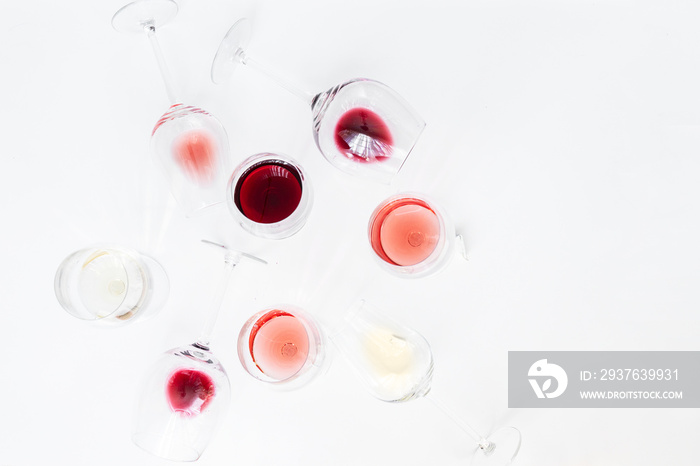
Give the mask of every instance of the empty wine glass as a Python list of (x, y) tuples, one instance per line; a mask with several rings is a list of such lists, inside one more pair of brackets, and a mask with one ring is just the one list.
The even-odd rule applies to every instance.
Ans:
[(368, 79), (352, 79), (318, 94), (307, 92), (278, 75), (251, 58), (246, 51), (250, 36), (250, 25), (246, 19), (241, 19), (232, 26), (222, 41), (212, 65), (211, 76), (214, 83), (221, 83), (230, 77), (235, 67), (240, 63), (262, 72), (305, 102), (312, 109), (312, 129), (315, 142), (324, 157), (337, 168), (347, 173), (366, 176), (388, 183), (400, 170), (425, 127), (425, 122), (398, 93), (382, 83)]
[(452, 411), (430, 391), (433, 373), (433, 356), (430, 346), (423, 336), (414, 330), (400, 324), (381, 314), (372, 306), (362, 300), (352, 307), (343, 326), (329, 338), (349, 362), (371, 393), (378, 399), (388, 402), (403, 402), (423, 397), (430, 400), (476, 442), (477, 450), (472, 461), (473, 465), (503, 466), (509, 465), (518, 453), (521, 442), (520, 432), (513, 427), (502, 428), (487, 437), (480, 435), (470, 426), (454, 415)]
[(168, 180), (171, 193), (189, 217), (209, 206), (223, 201), (223, 192), (229, 170), (228, 163), (229, 146), (226, 131), (217, 119), (201, 108), (183, 105), (178, 97), (163, 54), (156, 36), (156, 29), (172, 20), (178, 12), (177, 4), (171, 0), (137, 0), (121, 8), (112, 18), (112, 26), (120, 32), (146, 34), (154, 52), (171, 106), (156, 123), (151, 135), (151, 149), (159, 166)]
[(309, 382), (324, 368), (325, 354), (324, 334), (313, 318), (298, 308), (288, 305), (279, 305), (259, 312), (250, 317), (239, 333), (237, 349), (239, 358), (245, 370), (258, 380), (288, 389), (297, 388)]
[(454, 227), (449, 218), (436, 204), (420, 194), (402, 193), (391, 197), (381, 202), (371, 215), (368, 227), (369, 242), (381, 266), (390, 272), (401, 277), (412, 278), (422, 277), (436, 272), (446, 266), (455, 254), (455, 249), (466, 259), (463, 237), (455, 232)]
[(232, 215), (245, 230), (257, 236), (275, 239), (287, 238), (302, 228), (308, 216), (312, 203), (312, 192), (311, 185), (300, 165), (288, 156), (270, 153), (262, 153), (251, 156), (240, 164), (233, 173), (227, 187), (227, 204)]
[(223, 300), (232, 271), (244, 257), (265, 263), (262, 259), (207, 241), (203, 241), (224, 249), (224, 275), (212, 303), (210, 313), (196, 342), (166, 351), (150, 369), (140, 388), (139, 397), (132, 433), (133, 442), (146, 451), (160, 457), (175, 461), (195, 461), (201, 456), (227, 410), (230, 400), (230, 383), (224, 367), (210, 350), (210, 340)]
[(54, 286), (56, 297), (63, 308), (72, 315), (82, 320), (97, 322), (109, 325), (121, 325), (155, 315), (160, 310), (167, 299), (169, 292), (169, 280), (162, 266), (152, 258), (125, 247), (116, 245), (101, 245), (78, 250), (67, 257), (58, 267), (55, 277)]

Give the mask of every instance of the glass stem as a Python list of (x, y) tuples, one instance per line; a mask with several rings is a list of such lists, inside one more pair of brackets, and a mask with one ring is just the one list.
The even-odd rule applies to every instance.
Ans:
[(240, 63), (244, 64), (269, 78), (285, 89), (299, 98), (309, 106), (316, 95), (303, 89), (299, 86), (289, 81), (277, 73), (271, 70), (257, 61), (252, 59), (244, 52), (240, 50), (238, 57)]
[(224, 258), (224, 273), (218, 285), (218, 288), (214, 295), (210, 308), (210, 312), (196, 344), (206, 350), (208, 350), (212, 333), (215, 327), (229, 283), (231, 275), (237, 263), (233, 255), (226, 254)]
[(172, 77), (169, 70), (159, 43), (157, 39), (155, 26), (151, 25), (144, 26), (144, 28), (152, 47), (152, 49), (156, 59), (169, 101), (173, 105), (180, 103), (175, 92)]
[(434, 405), (457, 425), (463, 431), (476, 442), (482, 451), (487, 454), (491, 453), (495, 447), (495, 445), (483, 436), (476, 432), (471, 426), (455, 415), (453, 410), (446, 405), (443, 401), (436, 397), (431, 391), (425, 398), (431, 401)]

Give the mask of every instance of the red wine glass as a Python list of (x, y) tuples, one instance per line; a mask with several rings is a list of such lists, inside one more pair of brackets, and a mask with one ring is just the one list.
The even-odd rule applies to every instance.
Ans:
[(250, 317), (240, 331), (237, 346), (239, 359), (245, 370), (256, 379), (287, 389), (300, 387), (308, 382), (324, 369), (325, 353), (325, 345), (323, 339), (323, 334), (318, 325), (310, 316), (294, 306), (280, 305), (259, 312)]
[(402, 277), (413, 278), (421, 277), (437, 272), (445, 266), (455, 254), (455, 248), (466, 258), (462, 236), (457, 234), (450, 220), (438, 206), (423, 195), (411, 193), (403, 193), (391, 197), (379, 204), (370, 217), (368, 228), (368, 238), (373, 251), (381, 266), (392, 273)]
[(224, 367), (210, 350), (210, 338), (218, 316), (231, 274), (235, 266), (245, 257), (264, 263), (262, 259), (209, 242), (205, 242), (224, 249), (224, 276), (220, 283), (218, 292), (214, 294), (210, 313), (197, 342), (166, 351), (150, 369), (141, 386), (131, 438), (137, 446), (157, 456), (174, 461), (195, 461), (201, 456), (226, 412), (230, 401), (230, 383)]
[(269, 153), (262, 153), (251, 156), (240, 164), (233, 173), (227, 187), (227, 204), (232, 215), (244, 229), (254, 235), (272, 239), (279, 239), (291, 236), (302, 228), (309, 214), (313, 199), (311, 186), (301, 166), (291, 158), (284, 155)]
[(518, 453), (521, 442), (521, 434), (515, 427), (503, 427), (487, 437), (478, 433), (435, 396), (431, 389), (433, 373), (433, 355), (429, 343), (420, 333), (382, 314), (373, 306), (362, 300), (352, 307), (343, 326), (328, 337), (348, 361), (371, 394), (384, 402), (404, 402), (421, 398), (427, 398), (461, 428), (475, 443), (476, 450), (471, 463), (476, 466), (509, 466)]
[(159, 167), (167, 178), (172, 195), (188, 216), (194, 215), (207, 207), (223, 201), (223, 191), (230, 168), (228, 166), (229, 149), (226, 131), (217, 119), (201, 108), (184, 105), (178, 97), (163, 54), (156, 36), (156, 28), (170, 22), (178, 12), (177, 4), (171, 0), (137, 0), (121, 8), (112, 18), (112, 27), (121, 32), (145, 34), (150, 41), (171, 106), (157, 122), (151, 133), (151, 150)]
[(246, 19), (241, 19), (232, 26), (222, 41), (212, 65), (211, 76), (214, 83), (221, 83), (228, 79), (238, 64), (246, 65), (266, 75), (304, 101), (312, 109), (312, 132), (317, 146), (325, 158), (338, 169), (348, 173), (388, 182), (399, 172), (425, 127), (425, 122), (401, 96), (389, 87), (377, 81), (359, 78), (349, 80), (320, 93), (310, 93), (291, 83), (251, 58), (246, 51), (250, 36), (250, 25)]
[(122, 325), (153, 316), (162, 308), (169, 294), (169, 280), (162, 266), (152, 258), (125, 247), (116, 245), (102, 245), (82, 249), (71, 254), (58, 267), (55, 277), (54, 286), (56, 296), (63, 309), (78, 319), (114, 326)]

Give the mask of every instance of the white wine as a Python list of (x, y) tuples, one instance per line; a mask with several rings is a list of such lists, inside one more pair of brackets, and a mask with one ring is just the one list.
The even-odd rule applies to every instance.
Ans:
[(133, 318), (143, 305), (146, 293), (146, 277), (141, 267), (136, 260), (127, 254), (117, 251), (105, 249), (96, 251), (84, 260), (78, 278), (78, 293), (85, 308), (98, 319), (111, 318), (126, 320)]
[(368, 367), (373, 373), (373, 379), (376, 384), (374, 388), (380, 398), (390, 400), (398, 400), (410, 393), (417, 381), (422, 379), (425, 369), (419, 361), (421, 359), (411, 341), (386, 329), (380, 328), (373, 328), (365, 334), (364, 345), (364, 355), (368, 363)]

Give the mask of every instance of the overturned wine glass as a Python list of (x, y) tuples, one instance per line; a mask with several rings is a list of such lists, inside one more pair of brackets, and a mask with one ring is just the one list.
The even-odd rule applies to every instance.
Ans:
[(193, 343), (168, 350), (151, 367), (141, 385), (132, 432), (132, 440), (137, 446), (154, 455), (173, 461), (196, 461), (204, 452), (227, 410), (230, 400), (230, 383), (225, 369), (210, 349), (210, 339), (234, 268), (244, 259), (249, 259), (262, 263), (267, 263), (260, 258), (204, 240), (204, 242), (222, 249), (224, 253), (224, 273), (217, 291), (214, 295), (209, 315), (197, 340)]
[(365, 177), (387, 183), (399, 172), (425, 127), (425, 122), (411, 106), (393, 89), (375, 80), (358, 78), (341, 83), (324, 92), (318, 93), (307, 92), (251, 58), (246, 49), (250, 40), (250, 22), (246, 19), (240, 19), (230, 28), (219, 47), (212, 65), (211, 76), (213, 82), (221, 83), (227, 80), (239, 64), (247, 65), (267, 76), (298, 97), (312, 109), (312, 133), (317, 146), (324, 157), (333, 165), (344, 172)]
[(170, 22), (178, 13), (178, 5), (172, 0), (137, 0), (126, 5), (116, 12), (112, 19), (112, 25), (117, 31), (145, 35), (151, 44), (171, 106), (156, 123), (151, 134), (151, 149), (157, 164), (167, 178), (171, 193), (188, 217), (202, 212), (205, 208), (224, 201), (223, 192), (230, 171), (228, 138), (225, 130), (219, 120), (201, 108), (184, 105), (177, 94), (174, 83), (156, 35), (156, 29)]
[(360, 301), (351, 308), (344, 324), (339, 330), (328, 337), (331, 341), (346, 358), (372, 395), (385, 402), (404, 402), (420, 398), (428, 399), (462, 429), (475, 443), (476, 451), (472, 459), (472, 466), (509, 466), (518, 453), (521, 443), (521, 434), (515, 427), (504, 427), (487, 436), (480, 435), (469, 425), (455, 415), (451, 409), (431, 392), (431, 387), (433, 372), (433, 355), (429, 344), (421, 334), (383, 315), (373, 306), (364, 301)]

